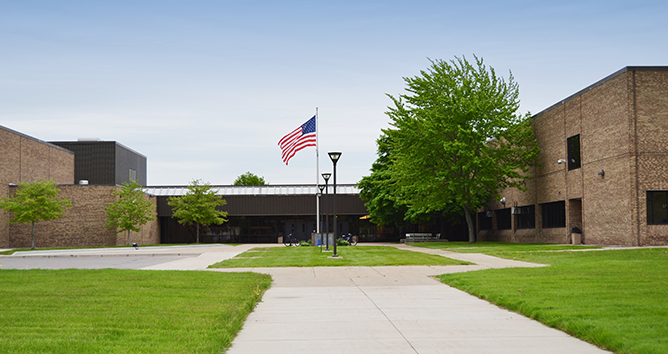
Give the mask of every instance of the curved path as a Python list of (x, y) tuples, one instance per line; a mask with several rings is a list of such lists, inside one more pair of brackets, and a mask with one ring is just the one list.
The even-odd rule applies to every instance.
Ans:
[[(274, 282), (254, 311), (250, 316), (227, 354), (264, 353), (480, 353), (608, 353), (599, 348), (520, 315), (500, 308), (461, 291), (440, 283), (431, 277), (439, 274), (493, 268), (522, 267), (540, 267), (545, 265), (502, 259), (481, 254), (466, 254), (393, 244), (388, 245), (413, 251), (444, 255), (448, 257), (476, 263), (466, 266), (331, 267), (243, 269), (272, 275)], [(218, 271), (238, 271), (242, 269), (218, 269)]]
[[(386, 244), (399, 248), (440, 255), (476, 264), (465, 266), (329, 267), (289, 268), (217, 269), (211, 271), (254, 271), (272, 275), (274, 282), (247, 321), (228, 352), (232, 354), (255, 353), (384, 353), (608, 353), (594, 346), (520, 315), (503, 309), (439, 282), (431, 277), (438, 274), (494, 268), (544, 266), (538, 264), (502, 259), (481, 254), (465, 254), (394, 244)], [(208, 265), (229, 258), (254, 247), (279, 245), (255, 245), (234, 246), (140, 247), (138, 251), (130, 248), (23, 252), (16, 256), (0, 256), (0, 268), (112, 268), (205, 270)]]

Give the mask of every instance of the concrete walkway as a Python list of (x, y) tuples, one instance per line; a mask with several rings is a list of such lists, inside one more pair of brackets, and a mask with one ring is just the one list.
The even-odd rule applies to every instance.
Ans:
[(467, 266), (338, 267), (222, 269), (216, 271), (233, 271), (248, 270), (270, 274), (275, 280), (245, 324), (228, 354), (263, 353), (459, 353), (608, 353), (599, 348), (522, 316), (502, 309), (437, 281), (430, 276), (441, 274), (491, 268), (520, 267), (538, 267), (544, 265), (501, 259), (480, 254), (463, 254), (406, 246), (397, 246), (415, 251), (443, 254), (478, 264)]
[[(224, 272), (252, 271), (270, 274), (275, 280), (247, 321), (228, 354), (259, 353), (371, 353), (585, 353), (608, 353), (591, 345), (517, 314), (499, 308), (484, 301), (436, 281), (432, 276), (440, 274), (494, 268), (521, 267), (539, 267), (543, 265), (497, 258), (481, 254), (460, 253), (394, 244), (386, 244), (403, 249), (440, 255), (476, 264), (461, 266), (332, 267), (228, 269), (210, 270)], [(169, 270), (205, 270), (208, 265), (233, 257), (251, 248), (270, 246), (284, 247), (277, 244), (253, 244), (237, 246), (215, 245), (125, 248), (23, 252), (0, 259), (4, 262), (19, 258), (26, 262), (40, 260), (43, 269), (57, 263), (63, 267), (77, 259), (85, 269), (110, 258), (156, 260), (147, 266), (142, 265), (140, 269)]]

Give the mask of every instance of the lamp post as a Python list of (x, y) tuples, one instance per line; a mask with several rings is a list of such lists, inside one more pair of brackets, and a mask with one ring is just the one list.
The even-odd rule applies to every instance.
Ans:
[[(320, 238), (320, 243), (321, 253), (322, 251), (323, 239), (322, 234), (323, 236), (322, 224), (320, 215), (318, 215), (318, 219), (317, 222), (319, 226), (318, 227), (321, 239)], [(325, 185), (319, 184), (318, 187), (319, 191), (318, 196), (318, 203), (321, 204), (321, 200), (323, 191), (325, 189)]]
[(329, 239), (328, 235), (329, 231), (328, 218), (328, 181), (332, 174), (330, 173), (322, 173), (322, 177), (324, 178), (325, 182), (325, 197), (326, 195), (325, 202), (325, 224), (326, 246), (326, 251), (329, 251)]
[(337, 227), (338, 221), (337, 223), (336, 206), (336, 166), (339, 159), (341, 155), (341, 152), (327, 152), (333, 164), (333, 170), (334, 180), (333, 187), (334, 185), (333, 212), (333, 218), (334, 228), (333, 232), (334, 236), (333, 238), (334, 248), (332, 257), (338, 257), (337, 250), (337, 244), (336, 240), (337, 236)]

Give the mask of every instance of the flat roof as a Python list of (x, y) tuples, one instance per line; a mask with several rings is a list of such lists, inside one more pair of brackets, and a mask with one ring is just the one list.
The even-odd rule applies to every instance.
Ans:
[(619, 70), (590, 85), (579, 91), (565, 98), (543, 110), (531, 116), (533, 118), (542, 114), (547, 111), (548, 111), (585, 92), (591, 90), (596, 87), (624, 73), (632, 71), (668, 71), (668, 66), (627, 66)]
[(139, 156), (144, 158), (148, 158), (146, 156), (116, 141), (94, 140), (84, 140), (82, 141), (51, 141), (50, 144), (58, 144), (77, 145), (81, 145), (104, 144), (114, 144), (120, 147), (132, 152)]
[[(237, 195), (249, 195), (253, 196), (274, 195), (315, 195), (320, 192), (316, 185), (275, 185), (253, 186), (213, 185), (211, 189), (216, 190), (216, 195), (226, 196)], [(145, 189), (146, 193), (155, 196), (184, 196), (188, 191), (188, 186), (147, 186)], [(337, 184), (337, 194), (352, 195), (359, 195), (359, 188), (354, 184)], [(333, 194), (333, 186), (329, 184), (328, 189), (330, 195)]]

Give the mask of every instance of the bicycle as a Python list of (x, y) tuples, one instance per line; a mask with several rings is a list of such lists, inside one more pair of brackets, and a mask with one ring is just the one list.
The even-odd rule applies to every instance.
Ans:
[(357, 238), (356, 238), (350, 233), (347, 234), (349, 235), (342, 235), (342, 239), (348, 242), (351, 246), (355, 246), (357, 243)]
[(283, 241), (284, 245), (287, 247), (291, 246), (298, 247), (300, 246), (300, 241), (298, 240), (290, 234), (286, 236)]

